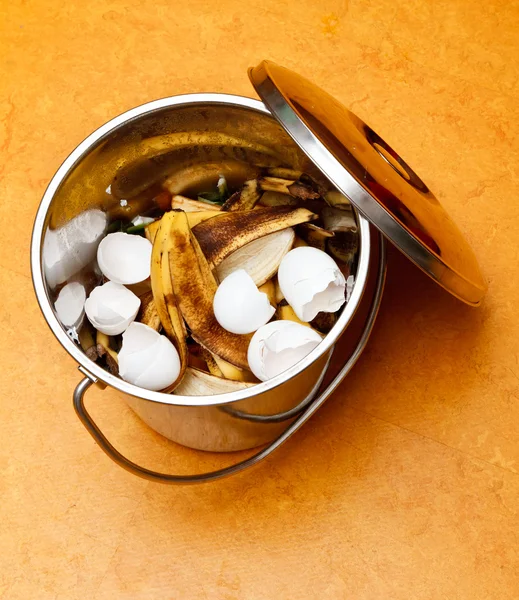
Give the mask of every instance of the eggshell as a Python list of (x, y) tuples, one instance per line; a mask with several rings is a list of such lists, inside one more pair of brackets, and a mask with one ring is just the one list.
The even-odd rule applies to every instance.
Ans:
[(296, 364), (306, 356), (322, 341), (322, 337), (313, 329), (288, 320), (281, 320), (268, 323), (258, 329), (251, 339), (248, 349), (248, 360), (249, 366), (254, 375), (262, 381), (268, 380), (284, 372)]
[(122, 284), (135, 284), (143, 281), (150, 276), (152, 245), (150, 241), (143, 237), (136, 235), (132, 235), (121, 232), (116, 232), (106, 236), (99, 245), (97, 252), (97, 259), (100, 270), (110, 281)]
[(226, 330), (236, 334), (243, 334), (252, 333), (271, 319), (275, 312), (269, 301), (268, 297), (265, 293), (259, 292), (250, 275), (244, 269), (238, 269), (225, 278), (216, 291), (213, 303), (214, 314), (219, 324)]
[(132, 220), (132, 224), (135, 226), (142, 225), (146, 225), (151, 223), (155, 221), (156, 219), (149, 217), (139, 215), (133, 219)]
[(312, 321), (319, 312), (335, 312), (345, 303), (345, 291), (346, 285), (345, 278), (337, 264), (326, 252), (310, 246), (302, 246), (289, 251), (281, 262), (278, 272), (278, 283), (285, 298), (300, 320), (307, 322)]
[(51, 289), (66, 281), (95, 259), (97, 248), (101, 238), (106, 228), (107, 220), (105, 213), (96, 209), (83, 212), (75, 217), (62, 227), (55, 230), (48, 230), (45, 235), (42, 253), (44, 271), (47, 283)]
[(86, 294), (84, 286), (77, 282), (71, 282), (63, 287), (59, 293), (55, 303), (55, 310), (60, 321), (66, 328), (78, 327), (84, 319), (84, 306), (86, 298)]
[(85, 303), (85, 311), (88, 318), (92, 325), (101, 332), (107, 335), (117, 335), (125, 331), (135, 318), (140, 307), (140, 299), (132, 292), (120, 284), (112, 282), (108, 282), (103, 285), (96, 287), (91, 293)]
[(177, 351), (168, 338), (158, 333), (146, 325), (134, 322), (128, 328), (123, 335), (123, 343), (118, 356), (119, 366), (119, 374), (125, 381), (153, 391), (159, 391), (166, 388), (176, 381), (180, 372), (180, 359)]

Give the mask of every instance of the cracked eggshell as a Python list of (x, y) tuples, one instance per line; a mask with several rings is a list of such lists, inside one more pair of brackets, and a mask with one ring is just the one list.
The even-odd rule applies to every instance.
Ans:
[(295, 322), (286, 320), (280, 320), (269, 323), (258, 329), (251, 339), (248, 350), (248, 360), (249, 366), (254, 375), (262, 381), (266, 381), (284, 372), (296, 364), (305, 357), (322, 341), (322, 337), (315, 330)]
[(134, 320), (140, 307), (140, 299), (132, 292), (120, 284), (116, 283), (110, 281), (101, 286), (94, 288), (84, 305), (85, 311), (89, 320), (98, 331), (107, 335), (117, 335), (123, 333)]
[(285, 298), (300, 320), (307, 322), (312, 321), (319, 312), (335, 312), (344, 304), (346, 283), (345, 278), (336, 262), (326, 252), (310, 246), (302, 246), (289, 251), (281, 262), (278, 272), (278, 283)]
[(97, 261), (102, 274), (111, 281), (121, 284), (135, 284), (144, 281), (150, 276), (152, 245), (150, 241), (143, 237), (119, 232), (106, 235), (99, 245), (97, 252)]
[(124, 380), (135, 385), (154, 391), (159, 391), (165, 389), (175, 382), (179, 375), (181, 367), (179, 355), (174, 346), (166, 336), (160, 334), (148, 326), (141, 323), (133, 322), (123, 334), (123, 340), (121, 349), (118, 355), (119, 373)]
[(58, 318), (63, 325), (68, 328), (78, 327), (82, 323), (84, 316), (84, 308), (86, 297), (86, 292), (84, 287), (81, 283), (75, 282), (71, 282), (64, 286), (60, 291), (54, 305), (56, 312)]
[(255, 331), (270, 320), (275, 312), (275, 308), (271, 306), (267, 295), (259, 290), (250, 276), (244, 269), (238, 269), (225, 278), (219, 286), (213, 299), (213, 310), (218, 323), (229, 332), (237, 334), (247, 334)]
[(97, 209), (92, 209), (82, 213), (72, 219), (64, 226), (55, 230), (50, 229), (46, 232), (42, 250), (44, 271), (48, 287), (53, 288), (71, 278), (95, 258), (98, 245), (107, 225), (107, 218), (105, 213)]

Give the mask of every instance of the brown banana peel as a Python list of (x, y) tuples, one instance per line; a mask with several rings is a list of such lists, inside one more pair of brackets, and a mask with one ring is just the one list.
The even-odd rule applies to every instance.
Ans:
[(201, 355), (205, 361), (209, 373), (217, 377), (223, 378), (224, 376), (215, 359), (212, 353), (204, 349), (202, 349)]
[(176, 386), (183, 377), (188, 361), (188, 353), (186, 341), (187, 334), (172, 286), (169, 264), (169, 253), (171, 246), (171, 231), (174, 212), (167, 212), (162, 218), (153, 244), (151, 264), (151, 283), (155, 308), (165, 333), (176, 348), (179, 354), (181, 368), (178, 379), (164, 391), (169, 392)]
[(303, 175), (303, 171), (293, 169), (286, 167), (271, 167), (267, 169), (267, 174), (272, 177), (290, 180), (297, 180)]
[(169, 265), (174, 295), (177, 299), (180, 311), (191, 333), (192, 338), (207, 350), (242, 369), (248, 369), (247, 352), (250, 336), (232, 334), (221, 327), (214, 316), (213, 301), (217, 288), (217, 284), (210, 267), (196, 239), (191, 230), (185, 213), (172, 211), (171, 218), (169, 257)]
[(207, 220), (220, 217), (226, 214), (220, 211), (205, 210), (205, 211), (186, 212), (187, 218), (190, 228), (194, 227), (200, 223)]
[(245, 182), (241, 190), (232, 194), (230, 198), (223, 204), (222, 211), (228, 211), (249, 210), (253, 208), (259, 200), (261, 196), (261, 192), (259, 188), (257, 179), (252, 179)]
[(97, 330), (96, 337), (96, 349), (99, 357), (104, 357), (108, 369), (111, 374), (118, 376), (119, 372), (118, 361), (118, 354), (111, 348), (109, 336)]
[(161, 321), (155, 305), (152, 291), (151, 291), (140, 297), (141, 305), (136, 318), (137, 321), (148, 326), (158, 332), (161, 328)]
[(295, 208), (288, 206), (258, 208), (247, 211), (228, 212), (222, 217), (202, 222), (193, 228), (193, 232), (211, 269), (219, 265), (224, 259), (243, 246), (266, 235), (292, 227), (298, 224), (311, 221), (317, 218), (315, 214), (304, 208)]
[(261, 190), (265, 192), (278, 192), (289, 195), (301, 201), (318, 199), (321, 195), (308, 185), (299, 181), (295, 181), (276, 177), (267, 176), (258, 178), (258, 184)]
[[(209, 209), (209, 210), (186, 211), (188, 222), (191, 228), (195, 227), (198, 223), (225, 214), (218, 210)], [(145, 229), (145, 237), (153, 244), (156, 234), (160, 225), (160, 219), (148, 225)]]
[(326, 251), (326, 243), (328, 239), (333, 237), (335, 234), (311, 223), (306, 223), (298, 226), (297, 231), (298, 237), (305, 241), (308, 245), (319, 249), (322, 251)]
[(207, 190), (214, 189), (220, 176), (224, 176), (231, 187), (242, 185), (244, 181), (256, 178), (259, 173), (259, 169), (243, 162), (235, 161), (231, 161), (223, 162), (219, 161), (217, 162), (197, 163), (178, 170), (165, 180), (163, 187), (169, 191), (172, 195), (183, 194), (188, 196), (196, 194), (202, 190)]
[(259, 205), (264, 206), (295, 206), (299, 205), (299, 201), (295, 198), (289, 195), (280, 192), (268, 191), (263, 193), (258, 203)]
[(94, 332), (89, 323), (84, 323), (81, 327), (78, 336), (81, 347), (89, 359), (95, 362), (98, 357), (97, 347), (96, 342), (94, 339)]

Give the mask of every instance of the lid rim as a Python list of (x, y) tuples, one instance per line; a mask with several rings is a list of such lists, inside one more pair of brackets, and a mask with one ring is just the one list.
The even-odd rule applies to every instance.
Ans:
[(256, 91), (273, 115), (301, 149), (330, 182), (337, 187), (366, 218), (394, 245), (435, 282), (458, 299), (472, 306), (479, 306), (488, 287), (482, 276), (480, 286), (464, 276), (445, 262), (407, 230), (355, 177), (336, 157), (298, 114), (292, 105), (289, 98), (285, 97), (271, 77), (267, 69), (269, 65), (277, 66), (269, 61), (264, 61), (259, 65), (248, 70), (249, 77)]

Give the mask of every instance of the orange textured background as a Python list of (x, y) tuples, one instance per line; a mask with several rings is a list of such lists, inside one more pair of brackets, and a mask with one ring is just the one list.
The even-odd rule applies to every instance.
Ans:
[[(229, 0), (11, 1), (0, 7), (0, 223), (1, 365), (0, 442), (0, 598), (7, 600), (124, 599), (270, 599), (274, 598), (506, 600), (519, 598), (519, 323), (519, 105), (519, 3), (508, 0), (413, 0), (401, 3), (390, 0), (270, 0), (235, 2)], [(482, 309), (464, 308), (393, 252), (390, 258), (388, 284), (376, 330), (366, 353), (338, 393), (279, 453), (254, 470), (207, 487), (169, 488), (137, 479), (108, 461), (72, 413), (71, 393), (80, 376), (43, 321), (33, 297), (29, 265), (30, 229), (40, 197), (59, 164), (78, 142), (109, 118), (144, 101), (178, 93), (208, 91), (253, 95), (245, 69), (267, 57), (312, 78), (370, 123), (415, 168), (443, 202), (475, 248), (491, 287)], [(166, 442), (143, 426), (115, 392), (95, 390), (88, 397), (94, 413), (118, 445), (146, 465), (186, 472), (222, 466), (230, 457), (198, 453)]]

